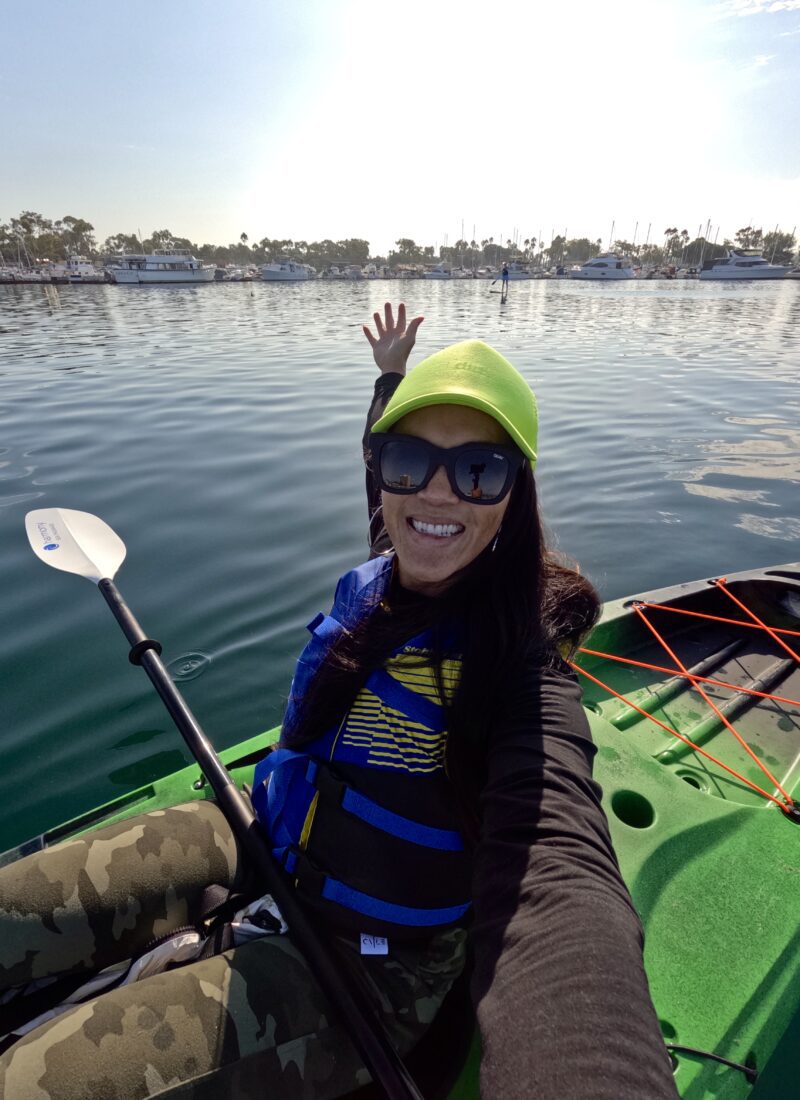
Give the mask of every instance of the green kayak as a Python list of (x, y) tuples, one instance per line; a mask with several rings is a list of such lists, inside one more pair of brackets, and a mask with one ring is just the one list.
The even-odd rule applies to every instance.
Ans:
[[(677, 1086), (683, 1100), (766, 1100), (795, 1094), (800, 1074), (800, 815), (791, 799), (800, 789), (800, 650), (800, 563), (666, 588), (607, 604), (599, 623), (575, 658), (598, 751), (596, 771), (621, 868), (646, 928), (645, 961), (655, 1004), (673, 1060)], [(195, 764), (52, 829), (0, 857), (4, 863), (112, 821), (211, 794), (206, 781)], [(449, 1018), (411, 1065), (426, 1087), (425, 1094), (477, 1099), (478, 1046), (464, 1011)], [(254, 765), (278, 736), (272, 729), (219, 754), (241, 786), (252, 782)], [(456, 1053), (450, 1036), (442, 1049), (442, 1035), (458, 1030), (463, 1041)]]

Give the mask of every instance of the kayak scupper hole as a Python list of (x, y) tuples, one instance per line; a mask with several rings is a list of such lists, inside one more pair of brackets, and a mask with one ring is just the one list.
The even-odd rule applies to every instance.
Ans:
[(191, 652), (171, 660), (167, 666), (171, 679), (175, 682), (184, 682), (192, 680), (202, 675), (211, 662), (211, 657), (201, 652)]
[(676, 773), (685, 783), (698, 790), (708, 792), (708, 785), (702, 781), (697, 775), (692, 772), (686, 772), (680, 771)]
[(637, 792), (628, 790), (621, 790), (614, 793), (611, 800), (611, 809), (620, 821), (632, 828), (643, 829), (650, 827), (655, 819), (655, 811), (651, 803), (643, 796)]

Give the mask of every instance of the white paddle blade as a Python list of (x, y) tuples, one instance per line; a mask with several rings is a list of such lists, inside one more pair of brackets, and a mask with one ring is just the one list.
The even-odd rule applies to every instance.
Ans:
[(25, 520), (26, 530), (30, 544), (36, 556), (51, 567), (79, 575), (96, 583), (103, 579), (112, 579), (125, 558), (126, 548), (119, 536), (101, 519), (89, 513), (68, 509), (50, 508), (34, 510), (28, 513)]

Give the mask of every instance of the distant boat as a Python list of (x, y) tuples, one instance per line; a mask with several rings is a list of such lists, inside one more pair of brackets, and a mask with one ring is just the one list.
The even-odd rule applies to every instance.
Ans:
[(12, 274), (10, 279), (6, 276), (3, 281), (10, 281), (16, 283), (50, 283), (50, 276), (39, 270), (18, 268), (16, 269), (5, 269)]
[(570, 278), (581, 280), (604, 280), (609, 281), (628, 280), (636, 278), (630, 259), (611, 253), (606, 253), (591, 259), (582, 264), (577, 270), (570, 270)]
[(265, 281), (307, 281), (310, 277), (310, 268), (306, 265), (289, 261), (267, 263), (261, 267), (261, 279)]
[(508, 270), (508, 276), (509, 280), (530, 280), (532, 276), (529, 270), (517, 262), (511, 262), (507, 264)]
[(254, 270), (248, 267), (243, 267), (229, 264), (224, 267), (217, 267), (214, 274), (215, 281), (237, 282), (252, 281), (256, 276)]
[(150, 254), (127, 254), (117, 257), (115, 262), (109, 269), (116, 283), (127, 284), (211, 283), (214, 279), (215, 266), (205, 265), (186, 249), (169, 248), (156, 250)]
[(102, 283), (106, 281), (105, 273), (94, 266), (86, 257), (79, 255), (72, 255), (65, 261), (56, 261), (49, 264), (45, 267), (45, 273), (49, 275), (51, 283), (78, 284), (87, 283), (91, 284)]
[(449, 279), (453, 276), (448, 265), (444, 263), (439, 263), (432, 268), (424, 271), (424, 279)]
[(765, 259), (761, 249), (755, 248), (729, 248), (726, 257), (706, 260), (699, 275), (699, 280), (734, 280), (777, 279), (784, 278), (790, 270), (790, 266), (774, 265)]

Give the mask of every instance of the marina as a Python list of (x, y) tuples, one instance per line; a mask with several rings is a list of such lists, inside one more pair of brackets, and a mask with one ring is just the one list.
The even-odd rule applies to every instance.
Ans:
[[(41, 268), (0, 268), (0, 285), (51, 283), (81, 285), (109, 282), (126, 285), (261, 281), (272, 282), (348, 281), (406, 279), (446, 281), (500, 279), (502, 268), (451, 269), (447, 264), (437, 264), (430, 268), (405, 266), (394, 270), (385, 265), (350, 265), (342, 269), (335, 266), (321, 272), (308, 265), (287, 261), (270, 263), (259, 267), (238, 267), (232, 264), (220, 269), (203, 263), (190, 255), (167, 251), (154, 254), (125, 256), (102, 269), (82, 257), (72, 257), (67, 261), (43, 264)], [(580, 265), (556, 265), (553, 269), (533, 271), (519, 263), (508, 264), (508, 282), (569, 278), (580, 281), (662, 280), (699, 278), (703, 280), (800, 279), (800, 268), (770, 264), (759, 252), (734, 250), (729, 258), (706, 261), (702, 269), (667, 267), (646, 268), (634, 266), (630, 258), (611, 253), (597, 256)]]
[[(69, 260), (43, 264), (39, 267), (0, 266), (0, 284), (26, 284), (30, 283), (79, 284), (112, 283), (137, 286), (176, 283), (250, 283), (257, 279), (267, 283), (356, 282), (366, 279), (423, 279), (427, 281), (454, 282), (464, 279), (496, 279), (502, 276), (503, 267), (452, 267), (446, 263), (428, 265), (349, 264), (340, 267), (334, 264), (322, 271), (310, 265), (287, 260), (258, 265), (229, 265), (222, 267), (203, 263), (187, 250), (169, 249), (117, 257), (103, 268), (80, 256), (70, 256)], [(670, 279), (677, 278), (726, 279), (776, 279), (800, 277), (800, 268), (769, 263), (759, 249), (732, 249), (726, 256), (704, 262), (701, 267), (668, 265), (650, 266), (636, 265), (629, 256), (606, 252), (580, 264), (559, 264), (546, 268), (536, 268), (512, 261), (507, 264), (508, 282), (527, 282), (531, 279), (569, 278), (592, 282), (619, 282), (628, 279)]]
[[(297, 257), (316, 255), (320, 247), (302, 242), (293, 255), (276, 255), (275, 243), (265, 238), (251, 249), (244, 233), (241, 245), (223, 249), (189, 247), (170, 240), (168, 230), (153, 235), (164, 246), (140, 251), (90, 257), (74, 254), (63, 260), (33, 261), (37, 251), (35, 238), (9, 237), (9, 226), (0, 226), (0, 284), (52, 283), (89, 284), (108, 282), (126, 285), (185, 283), (265, 282), (288, 283), (323, 281), (403, 280), (450, 281), (503, 279), (504, 283), (569, 278), (580, 281), (610, 281), (678, 279), (727, 280), (775, 280), (800, 276), (795, 234), (763, 233), (748, 226), (736, 233), (737, 246), (727, 239), (722, 246), (708, 240), (710, 224), (690, 243), (688, 231), (666, 230), (664, 246), (649, 245), (649, 231), (644, 245), (633, 242), (617, 241), (613, 249), (614, 228), (612, 224), (607, 251), (601, 251), (601, 241), (554, 236), (549, 247), (534, 238), (507, 241), (502, 251), (490, 239), (479, 242), (460, 240), (452, 247), (441, 245), (441, 258), (436, 259), (431, 245), (421, 249), (411, 241), (398, 241), (399, 251), (385, 258), (365, 259), (370, 249), (367, 241), (324, 243), (325, 256), (315, 265)], [(349, 251), (356, 244), (362, 261), (329, 260), (331, 248)], [(1, 244), (16, 240), (17, 263), (9, 263)], [(236, 260), (210, 262), (194, 254), (236, 255)], [(771, 248), (770, 260), (763, 254), (768, 243)], [(266, 263), (259, 260), (259, 250), (267, 255)], [(280, 251), (294, 242), (281, 241)], [(52, 224), (36, 214), (44, 226)], [(774, 262), (780, 244), (779, 263)]]

